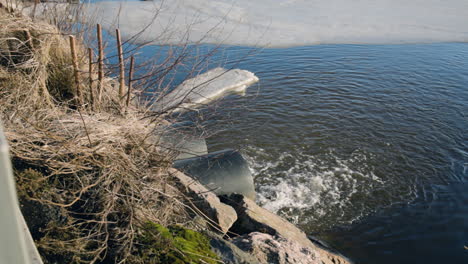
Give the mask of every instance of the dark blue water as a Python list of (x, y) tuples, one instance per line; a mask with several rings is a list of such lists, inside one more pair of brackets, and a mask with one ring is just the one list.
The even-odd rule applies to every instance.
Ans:
[[(254, 174), (259, 204), (295, 223), (308, 233), (324, 241), (358, 263), (468, 263), (468, 195), (468, 44), (444, 44), (402, 45), (325, 45), (280, 49), (257, 49), (238, 47), (224, 47), (202, 65), (206, 69), (220, 65), (250, 70), (260, 78), (260, 83), (249, 88), (244, 96), (232, 95), (198, 113), (196, 119), (207, 128), (209, 151), (231, 148), (239, 149), (248, 160)], [(147, 46), (140, 50), (136, 61), (144, 61), (156, 54), (162, 62), (168, 47)], [(187, 76), (187, 71), (199, 57), (190, 57), (167, 84), (174, 86)], [(197, 55), (209, 52), (216, 47), (207, 45), (188, 48), (189, 53)]]
[[(420, 45), (329, 45), (281, 49), (265, 49), (252, 56), (244, 57), (239, 67), (255, 72), (261, 80), (258, 86), (251, 87), (245, 97), (231, 96), (215, 109), (216, 118), (206, 124), (220, 132), (208, 139), (210, 150), (232, 147), (240, 149), (248, 158), (256, 176), (256, 188), (260, 195), (258, 202), (296, 223), (309, 233), (324, 240), (358, 263), (468, 263), (468, 221), (468, 44), (454, 44)], [(227, 49), (224, 55), (228, 62), (246, 53), (249, 49), (232, 47)]]
[[(468, 187), (468, 44), (450, 43), (415, 45), (324, 45), (279, 49), (257, 49), (238, 47), (224, 47), (199, 65), (205, 70), (220, 65), (251, 70), (261, 79), (259, 84), (249, 88), (245, 96), (231, 95), (209, 108), (198, 113), (197, 120), (207, 128), (209, 150), (214, 151), (226, 148), (238, 148), (248, 160), (255, 176), (258, 203), (297, 224), (309, 234), (318, 237), (358, 263), (468, 263)], [(185, 48), (189, 55), (177, 72), (168, 75), (168, 81), (154, 84), (174, 86), (188, 76), (194, 63), (204, 58), (198, 56), (219, 48), (210, 45)], [(164, 61), (169, 50), (179, 52), (167, 47), (147, 46), (138, 51), (137, 64), (149, 60)], [(109, 62), (116, 61), (115, 52), (110, 47), (108, 52)], [(126, 50), (132, 50), (132, 45), (125, 45)]]

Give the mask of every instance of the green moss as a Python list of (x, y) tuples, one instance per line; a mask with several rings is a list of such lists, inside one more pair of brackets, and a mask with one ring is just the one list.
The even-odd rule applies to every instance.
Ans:
[(211, 251), (209, 239), (201, 233), (175, 225), (167, 228), (156, 223), (148, 222), (142, 228), (141, 233), (137, 238), (138, 252), (132, 257), (139, 262), (144, 263), (165, 263), (186, 264), (219, 263), (217, 255)]
[(33, 238), (37, 240), (41, 238), (44, 234), (41, 230), (45, 228), (49, 223), (56, 222), (63, 219), (60, 208), (49, 205), (33, 199), (31, 198), (49, 200), (50, 199), (54, 191), (51, 184), (48, 182), (48, 178), (41, 172), (30, 168), (20, 171), (16, 170), (15, 175), (17, 183), (17, 189), (20, 206), (20, 208), (23, 214)]
[(17, 183), (18, 194), (20, 197), (25, 196), (23, 197), (33, 196), (37, 193), (42, 193), (47, 192), (51, 189), (46, 180), (46, 176), (42, 173), (33, 169), (29, 168), (21, 171), (15, 171), (15, 175)]

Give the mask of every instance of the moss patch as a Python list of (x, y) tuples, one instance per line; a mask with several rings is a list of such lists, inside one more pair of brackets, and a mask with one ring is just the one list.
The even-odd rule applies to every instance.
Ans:
[(208, 238), (200, 233), (177, 225), (167, 227), (151, 222), (146, 222), (141, 229), (141, 234), (137, 237), (138, 251), (133, 257), (144, 263), (163, 263), (186, 264), (219, 263), (219, 259), (217, 255), (211, 251), (211, 249)]

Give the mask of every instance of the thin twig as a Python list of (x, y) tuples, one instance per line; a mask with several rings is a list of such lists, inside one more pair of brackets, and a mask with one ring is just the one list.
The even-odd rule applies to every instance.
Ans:
[(134, 56), (131, 56), (130, 65), (129, 73), (128, 88), (126, 104), (126, 111), (127, 111), (129, 106), (131, 93), (132, 87), (133, 78), (134, 68)]

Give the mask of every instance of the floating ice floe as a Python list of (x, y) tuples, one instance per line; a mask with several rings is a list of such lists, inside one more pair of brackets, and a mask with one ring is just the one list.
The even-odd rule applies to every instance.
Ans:
[(257, 82), (259, 79), (251, 72), (245, 70), (235, 69), (229, 70), (222, 68), (215, 68), (188, 80), (185, 81), (169, 93), (161, 98), (155, 103), (154, 110), (158, 112), (180, 112), (193, 109), (219, 98), (226, 94), (233, 93), (242, 93), (250, 85)]

